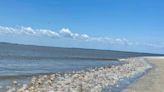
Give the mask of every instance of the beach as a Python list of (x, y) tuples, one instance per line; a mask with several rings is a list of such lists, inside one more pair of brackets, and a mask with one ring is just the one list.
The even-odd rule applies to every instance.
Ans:
[(164, 76), (164, 57), (145, 57), (146, 60), (153, 65), (153, 69), (149, 71), (146, 75), (142, 77), (138, 80), (137, 80), (132, 84), (127, 87), (128, 88), (122, 91), (125, 92), (164, 92), (164, 78), (163, 80)]
[(146, 74), (149, 70), (153, 69), (150, 63), (147, 59), (143, 58), (146, 56), (161, 56), (157, 54), (130, 52), (117, 51), (107, 50), (86, 49), (74, 48), (70, 48), (48, 47), (40, 46), (26, 45), (16, 44), (4, 43), (0, 43), (0, 84), (0, 92), (82, 92), (120, 92), (137, 79)]
[(20, 85), (22, 86), (16, 86), (19, 84), (15, 81), (13, 81), (13, 86), (10, 86), (8, 91), (6, 92), (117, 92), (121, 91), (124, 85), (119, 85), (119, 82), (128, 81), (127, 79), (135, 79), (142, 75), (146, 72), (146, 70), (150, 69), (152, 67), (142, 58), (129, 58), (127, 59), (120, 59), (120, 62), (125, 62), (125, 63), (120, 65), (116, 65), (108, 66), (108, 65), (100, 67), (88, 69), (88, 70), (75, 71), (68, 73), (56, 73), (47, 75), (33, 76), (30, 82), (26, 84)]
[(1, 0), (0, 5), (0, 92), (164, 92), (164, 11), (164, 0), (88, 0), (11, 0)]
[(16, 81), (13, 81), (13, 82), (12, 86), (8, 86), (8, 88), (7, 92), (163, 92), (164, 80), (163, 81), (164, 67), (164, 57), (137, 57), (133, 58), (119, 59), (120, 62), (124, 62), (124, 63), (117, 65), (107, 65), (99, 67), (89, 68), (85, 70), (81, 70), (64, 73), (60, 73), (60, 72), (52, 74), (33, 76), (29, 82), (21, 85)]

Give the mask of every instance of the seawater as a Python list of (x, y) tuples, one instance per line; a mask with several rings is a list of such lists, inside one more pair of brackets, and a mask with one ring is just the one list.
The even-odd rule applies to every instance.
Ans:
[(5, 58), (7, 59), (1, 59), (0, 62), (0, 77), (7, 76), (21, 76), (30, 75), (41, 74), (48, 73), (63, 72), (67, 72), (75, 70), (80, 70), (92, 67), (98, 67), (106, 65), (113, 65), (122, 63), (118, 61), (113, 61), (89, 60), (71, 59), (35, 59), (9, 59)]
[[(125, 55), (118, 55), (114, 53), (116, 52), (103, 51), (99, 50), (83, 49), (64, 48), (52, 47), (34, 46), (28, 45), (24, 45), (5, 43), (0, 43), (0, 78), (7, 76), (9, 77), (12, 76), (26, 76), (40, 74), (48, 73), (61, 72), (65, 72), (69, 71), (85, 69), (91, 67), (96, 67), (105, 65), (110, 64), (118, 64), (121, 62), (115, 61), (107, 61), (108, 59), (112, 59), (117, 57), (121, 57)], [(104, 60), (105, 58), (105, 62)]]
[(124, 58), (126, 58), (132, 56), (138, 56), (143, 55), (145, 54), (131, 53), (122, 52), (106, 51), (94, 50), (82, 49), (60, 48), (46, 47), (32, 46), (8, 44), (1, 43), (0, 46), (0, 92), (5, 92), (7, 84), (8, 85), (12, 85), (12, 80), (16, 80), (20, 83), (27, 83), (33, 75), (46, 74), (60, 72), (68, 72), (82, 70), (89, 68), (100, 67), (100, 66), (109, 65), (118, 65), (123, 63), (124, 62), (114, 61), (116, 60), (109, 61), (109, 59)]

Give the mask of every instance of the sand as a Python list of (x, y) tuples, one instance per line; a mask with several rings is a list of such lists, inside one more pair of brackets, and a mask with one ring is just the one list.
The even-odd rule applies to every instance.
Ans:
[(145, 57), (146, 60), (149, 60), (147, 61), (154, 65), (154, 68), (151, 70), (145, 75), (139, 79), (137, 80), (132, 84), (127, 87), (128, 88), (122, 91), (125, 92), (164, 92), (164, 57)]

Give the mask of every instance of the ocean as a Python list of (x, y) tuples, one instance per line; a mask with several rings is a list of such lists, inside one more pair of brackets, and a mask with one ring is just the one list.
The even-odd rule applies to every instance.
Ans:
[(27, 76), (39, 74), (44, 74), (58, 72), (66, 72), (75, 70), (79, 70), (88, 68), (101, 66), (111, 64), (111, 65), (121, 63), (116, 60), (117, 59), (106, 57), (111, 55), (108, 55), (108, 52), (105, 51), (93, 50), (77, 49), (56, 48), (50, 47), (30, 46), (24, 45), (12, 44), (4, 43), (0, 43), (0, 77), (11, 76)]
[(0, 88), (3, 88), (3, 86), (11, 84), (13, 80), (22, 81), (22, 83), (27, 81), (30, 76), (42, 74), (47, 74), (59, 72), (67, 72), (76, 71), (84, 69), (98, 67), (106, 65), (118, 65), (124, 63), (119, 61), (116, 59), (122, 58), (135, 57), (140, 56), (144, 56), (148, 55), (149, 56), (154, 54), (141, 53), (125, 52), (117, 51), (101, 50), (89, 49), (69, 48), (49, 47), (40, 46), (24, 45), (15, 44), (7, 43), (0, 43)]

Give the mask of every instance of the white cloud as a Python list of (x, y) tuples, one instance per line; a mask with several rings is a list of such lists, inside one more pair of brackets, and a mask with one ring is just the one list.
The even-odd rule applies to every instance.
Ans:
[(74, 39), (85, 40), (89, 39), (89, 36), (87, 34), (83, 34), (73, 33), (70, 29), (66, 28), (62, 28), (59, 32), (59, 34), (61, 37), (70, 38)]
[(64, 37), (74, 38), (72, 37), (74, 37), (74, 33), (73, 33), (67, 28), (62, 28), (59, 32), (60, 35)]
[(30, 27), (8, 27), (0, 26), (0, 34), (4, 34), (19, 35), (24, 35), (39, 36), (43, 36), (55, 38), (68, 38), (77, 40), (88, 41), (93, 41), (101, 44), (102, 43), (113, 45), (126, 45), (130, 46), (134, 45), (135, 46), (142, 45), (152, 47), (164, 48), (164, 44), (160, 45), (158, 45), (150, 43), (144, 43), (132, 42), (128, 40), (125, 38), (118, 38), (102, 37), (98, 37), (90, 36), (87, 34), (85, 34), (73, 33), (70, 29), (66, 28), (62, 28), (62, 29), (58, 31), (54, 31), (47, 29), (34, 29)]
[(0, 33), (3, 34), (1, 33), (10, 34), (17, 34), (21, 35), (22, 34), (26, 35), (39, 36), (57, 37), (69, 38), (79, 40), (90, 41), (94, 41), (106, 43), (111, 44), (126, 44), (130, 42), (127, 39), (123, 38), (124, 39), (119, 38), (113, 39), (115, 38), (103, 37), (96, 37), (90, 36), (86, 34), (82, 34), (74, 33), (69, 29), (67, 28), (63, 28), (59, 31), (57, 32), (47, 29), (34, 29), (30, 27), (16, 27), (18, 28), (8, 27), (0, 26)]
[(82, 34), (78, 37), (82, 40), (89, 40), (90, 38), (91, 37), (86, 34)]
[(17, 35), (21, 35), (24, 34), (25, 35), (40, 36), (57, 37), (59, 37), (59, 34), (56, 32), (50, 30), (44, 29), (34, 29), (30, 27), (17, 27), (19, 28), (6, 27), (0, 26), (0, 33), (3, 34), (10, 34), (15, 35), (13, 34)]
[(164, 44), (162, 43), (144, 43), (142, 44), (149, 47), (160, 48), (164, 48)]

